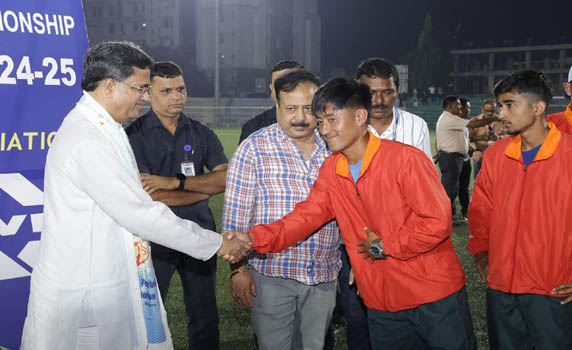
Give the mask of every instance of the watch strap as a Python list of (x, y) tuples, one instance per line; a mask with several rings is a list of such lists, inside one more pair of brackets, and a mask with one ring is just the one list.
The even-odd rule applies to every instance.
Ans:
[(179, 181), (178, 191), (179, 190), (181, 191), (184, 190), (185, 183), (186, 177), (184, 174), (180, 173), (179, 173), (175, 175)]

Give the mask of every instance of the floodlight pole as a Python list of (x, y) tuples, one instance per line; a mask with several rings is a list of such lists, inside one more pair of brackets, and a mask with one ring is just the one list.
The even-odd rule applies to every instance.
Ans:
[(215, 64), (214, 71), (215, 69), (214, 80), (214, 87), (215, 107), (220, 107), (220, 51), (219, 44), (220, 40), (219, 25), (219, 0), (215, 0)]

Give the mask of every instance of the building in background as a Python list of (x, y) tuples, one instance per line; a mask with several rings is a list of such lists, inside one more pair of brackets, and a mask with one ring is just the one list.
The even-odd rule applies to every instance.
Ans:
[[(229, 97), (268, 96), (269, 72), (276, 61), (284, 59), (294, 59), (304, 64), (307, 69), (319, 74), (321, 67), (321, 22), (317, 0), (219, 0), (219, 34), (221, 94)], [(203, 72), (211, 82), (214, 78), (215, 54), (215, 0), (83, 0), (90, 44), (107, 40), (127, 40), (134, 41), (152, 54), (157, 50), (181, 52), (197, 71)], [(187, 70), (180, 57), (172, 57)]]
[(453, 85), (453, 90), (460, 94), (472, 95), (490, 93), (495, 83), (512, 73), (516, 71), (530, 68), (542, 71), (550, 78), (556, 95), (562, 94), (561, 83), (566, 80), (569, 69), (572, 64), (572, 44), (558, 44), (553, 45), (519, 46), (454, 50), (450, 51), (453, 64), (453, 70), (450, 74)]

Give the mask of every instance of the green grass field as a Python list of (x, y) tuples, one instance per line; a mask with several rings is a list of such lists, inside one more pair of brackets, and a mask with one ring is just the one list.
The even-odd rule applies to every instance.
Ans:
[[(239, 306), (233, 300), (230, 293), (229, 268), (227, 263), (219, 258), (218, 265), (217, 290), (217, 301), (220, 319), (220, 337), (222, 350), (233, 350), (237, 349), (246, 350), (256, 348), (252, 335), (252, 330), (250, 320), (250, 310)], [(465, 248), (469, 235), (467, 225), (454, 226), (452, 239), (459, 257), (463, 265), (467, 278), (467, 289), (476, 335), (480, 349), (488, 349), (486, 327), (485, 302), (485, 284), (480, 278), (474, 266), (471, 255)], [(169, 327), (172, 333), (175, 350), (187, 350), (186, 330), (187, 324), (183, 301), (181, 283), (177, 274), (172, 281), (166, 305), (168, 314)], [(229, 161), (237, 145), (240, 131), (239, 129), (214, 129), (222, 143)], [(209, 200), (219, 232), (224, 195), (220, 194)], [(346, 349), (345, 340), (345, 330), (336, 331), (335, 349)], [(433, 145), (434, 131), (431, 144)]]

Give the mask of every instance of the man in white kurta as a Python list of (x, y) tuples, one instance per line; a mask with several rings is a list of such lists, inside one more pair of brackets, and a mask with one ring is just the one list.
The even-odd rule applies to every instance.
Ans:
[[(75, 107), (65, 118), (49, 151), (45, 170), (44, 225), (38, 258), (32, 275), (30, 296), (21, 349), (173, 349), (165, 313), (155, 281), (148, 240), (180, 251), (199, 259), (207, 260), (216, 253), (227, 254), (228, 240), (191, 222), (177, 218), (165, 204), (153, 201), (142, 187), (133, 154), (121, 123), (139, 114), (142, 104), (148, 97), (150, 57), (133, 45), (125, 42), (98, 44), (89, 50), (84, 59), (83, 96)], [(99, 60), (104, 61), (102, 66), (109, 71), (92, 69)], [(113, 61), (107, 59), (114, 55), (121, 57)], [(132, 71), (131, 76), (124, 73), (126, 67)]]

